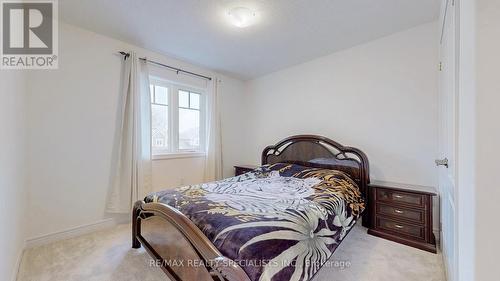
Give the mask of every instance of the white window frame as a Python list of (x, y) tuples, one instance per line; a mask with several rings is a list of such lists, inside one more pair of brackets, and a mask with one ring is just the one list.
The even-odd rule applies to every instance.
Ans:
[[(207, 102), (206, 89), (191, 86), (167, 80), (154, 76), (150, 76), (150, 84), (156, 85), (168, 88), (168, 112), (169, 116), (168, 131), (168, 150), (154, 151), (152, 148), (152, 156), (153, 160), (166, 159), (197, 157), (206, 157), (207, 117)], [(199, 149), (195, 150), (183, 149), (179, 149), (179, 90), (182, 90), (195, 93), (200, 94), (200, 144)]]

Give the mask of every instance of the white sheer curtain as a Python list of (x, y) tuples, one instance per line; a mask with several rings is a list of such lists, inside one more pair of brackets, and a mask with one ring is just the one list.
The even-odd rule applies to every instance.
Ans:
[(207, 97), (207, 125), (208, 123), (207, 132), (207, 154), (205, 162), (205, 181), (212, 181), (222, 179), (223, 174), (222, 171), (222, 149), (221, 126), (219, 91), (221, 81), (216, 77), (213, 78), (209, 84), (209, 89)]
[(117, 152), (116, 169), (113, 179), (111, 192), (109, 196), (107, 207), (107, 211), (113, 213), (129, 213), (135, 201), (141, 199), (148, 193), (152, 191), (151, 143), (151, 111), (149, 81), (149, 75), (147, 63), (137, 57), (136, 53), (130, 51), (130, 55), (123, 63), (120, 112), (121, 120), (119, 128), (120, 129)]

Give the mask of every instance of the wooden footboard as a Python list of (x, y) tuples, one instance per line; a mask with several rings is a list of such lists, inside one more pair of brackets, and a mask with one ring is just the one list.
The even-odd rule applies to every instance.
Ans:
[[(160, 257), (159, 249), (155, 249), (141, 234), (141, 221), (154, 217), (160, 218), (178, 230), (183, 237), (192, 247), (214, 280), (241, 281), (250, 281), (249, 277), (237, 263), (228, 258), (223, 256), (218, 250), (196, 225), (183, 214), (173, 207), (160, 203), (146, 203), (143, 201), (137, 201), (134, 205), (132, 215), (132, 247), (137, 248), (144, 247), (153, 258), (160, 261), (164, 261), (164, 257)], [(182, 281), (173, 269), (165, 261), (158, 264), (172, 281)]]

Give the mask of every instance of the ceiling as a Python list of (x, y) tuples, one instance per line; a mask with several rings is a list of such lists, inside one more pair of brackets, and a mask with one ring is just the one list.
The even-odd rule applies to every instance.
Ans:
[[(421, 24), (437, 20), (440, 0), (257, 0), (251, 1), (221, 0), (59, 0), (60, 18), (65, 22), (167, 55), (171, 56), (245, 80), (254, 78), (343, 49)], [(225, 13), (230, 7), (245, 6), (256, 10), (259, 18), (255, 25), (242, 29), (228, 24)]]

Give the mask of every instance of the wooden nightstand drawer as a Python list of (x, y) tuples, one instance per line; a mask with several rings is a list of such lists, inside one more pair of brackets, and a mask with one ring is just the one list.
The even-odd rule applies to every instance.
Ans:
[(405, 219), (416, 223), (425, 224), (425, 210), (412, 209), (379, 203), (376, 203), (376, 213), (382, 215), (392, 217), (399, 219)]
[(425, 208), (425, 195), (418, 194), (398, 191), (390, 190), (389, 189), (377, 188), (376, 200), (382, 202), (395, 203), (399, 203), (409, 205), (416, 207)]
[(375, 228), (379, 228), (388, 231), (400, 234), (407, 235), (419, 239), (425, 240), (425, 227), (422, 225), (415, 225), (404, 223), (390, 219), (382, 217), (377, 216)]

